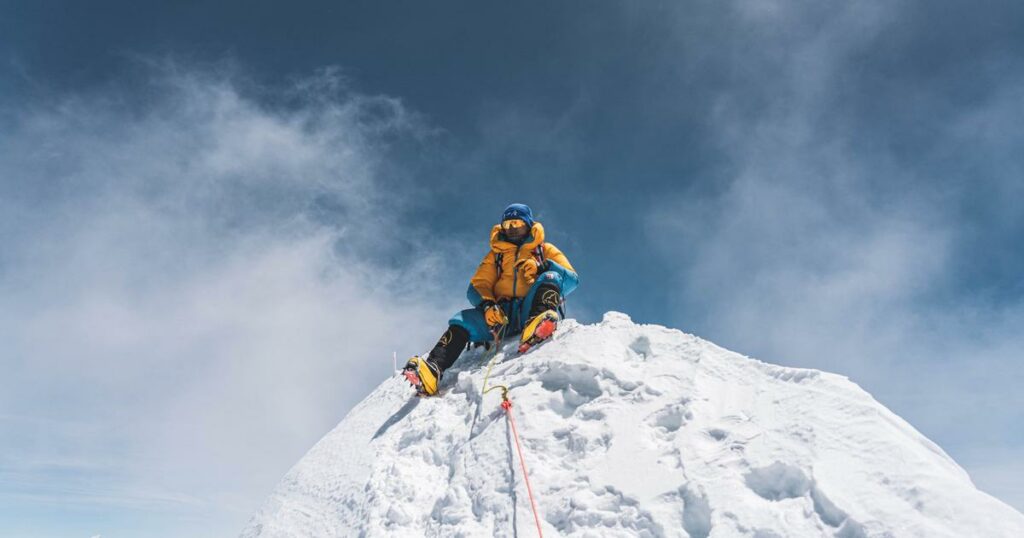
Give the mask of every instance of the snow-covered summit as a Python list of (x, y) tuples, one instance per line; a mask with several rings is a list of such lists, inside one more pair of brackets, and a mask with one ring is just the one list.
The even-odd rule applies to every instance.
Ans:
[[(552, 340), (518, 358), (511, 343), (499, 353), (491, 381), (508, 385), (532, 483), (546, 536), (833, 537), (1024, 537), (1024, 515), (975, 488), (966, 473), (941, 449), (846, 378), (818, 371), (774, 366), (733, 353), (691, 335), (654, 325), (636, 325), (624, 314), (609, 313), (596, 325), (564, 321)], [(486, 357), (480, 352), (465, 354), (445, 376), (446, 396), (416, 399), (403, 379), (388, 379), (353, 410), (288, 473), (243, 533), (243, 537), (426, 536), (534, 536), (537, 532), (498, 391), (481, 396)]]

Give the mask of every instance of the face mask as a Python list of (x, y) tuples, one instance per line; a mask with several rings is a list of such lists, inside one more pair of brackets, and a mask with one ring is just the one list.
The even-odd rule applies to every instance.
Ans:
[(512, 241), (520, 240), (526, 237), (529, 232), (529, 228), (526, 223), (526, 222), (520, 219), (510, 219), (502, 222), (501, 227), (505, 237)]

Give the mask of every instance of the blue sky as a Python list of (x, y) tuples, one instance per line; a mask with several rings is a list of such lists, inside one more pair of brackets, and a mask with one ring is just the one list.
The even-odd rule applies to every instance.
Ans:
[(1024, 380), (1024, 258), (1021, 254), (1024, 184), (1024, 7), (1018, 2), (736, 2), (580, 2), (493, 4), (474, 2), (299, 2), (284, 8), (269, 2), (172, 3), (108, 2), (0, 2), (0, 340), (0, 535), (219, 536), (236, 532), (283, 472), (388, 373), (392, 350), (403, 356), (429, 348), (451, 311), (461, 307), (466, 280), (484, 252), (488, 228), (510, 201), (528, 202), (582, 274), (569, 314), (590, 322), (609, 309), (627, 312), (636, 320), (673, 326), (766, 361), (843, 372), (946, 449), (984, 490), (1023, 510)]

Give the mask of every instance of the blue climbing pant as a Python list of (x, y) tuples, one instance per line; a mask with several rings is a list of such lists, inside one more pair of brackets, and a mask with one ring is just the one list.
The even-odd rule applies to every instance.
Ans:
[[(542, 286), (548, 286), (555, 287), (563, 297), (575, 289), (579, 280), (574, 271), (569, 271), (551, 262), (552, 268), (539, 276), (524, 297), (511, 299), (500, 303), (509, 321), (504, 334), (505, 338), (521, 333), (527, 322), (530, 309), (537, 291)], [(471, 342), (477, 343), (488, 342), (494, 339), (485, 321), (482, 311), (477, 307), (460, 311), (449, 320), (449, 325), (455, 325), (463, 327), (469, 333)], [(482, 300), (476, 290), (470, 286), (467, 295), (472, 304), (479, 305)]]

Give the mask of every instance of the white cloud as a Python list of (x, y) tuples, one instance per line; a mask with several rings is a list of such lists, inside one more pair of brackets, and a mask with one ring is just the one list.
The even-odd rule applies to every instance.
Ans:
[[(995, 158), (977, 169), (987, 172), (977, 179), (994, 192), (1019, 192), (1021, 183), (1011, 179), (1020, 162), (1006, 153), (1007, 139), (1021, 141), (1003, 119), (1018, 116), (1019, 91), (996, 90), (982, 102), (972, 102), (944, 122), (929, 122), (930, 141), (915, 160), (899, 154), (897, 149), (862, 138), (873, 134), (851, 119), (843, 100), (881, 29), (899, 19), (898, 9), (881, 4), (831, 5), (828, 16), (796, 8), (738, 3), (739, 27), (747, 31), (750, 56), (735, 59), (730, 69), (752, 79), (763, 76), (755, 87), (740, 83), (723, 91), (709, 119), (730, 176), (726, 184), (667, 201), (652, 212), (648, 225), (653, 238), (680, 237), (679, 242), (656, 241), (668, 261), (681, 269), (674, 295), (677, 319), (720, 343), (769, 361), (845, 372), (958, 456), (964, 455), (969, 472), (980, 445), (1024, 446), (1024, 439), (1008, 430), (1024, 404), (1018, 389), (1024, 373), (1019, 365), (1021, 310), (1019, 304), (1000, 305), (948, 293), (967, 235), (958, 203), (973, 192), (927, 176), (932, 173), (961, 173), (947, 164), (957, 145), (976, 144)], [(1012, 457), (979, 469), (982, 488), (1006, 499), (1020, 500), (1020, 492), (994, 479), (993, 466), (1014, 469)], [(941, 91), (922, 90), (906, 97), (908, 106), (940, 102)], [(1004, 212), (1007, 204), (995, 198), (980, 202)], [(1018, 208), (1003, 222), (1021, 217)]]
[(440, 333), (449, 309), (435, 303), (436, 271), (402, 271), (410, 259), (426, 268), (438, 266), (429, 240), (419, 241), (400, 225), (403, 199), (385, 184), (389, 142), (430, 136), (430, 132), (396, 99), (351, 94), (336, 73), (325, 72), (278, 92), (244, 85), (235, 78), (163, 64), (145, 85), (28, 107), (14, 114), (0, 154), (0, 283), (0, 368), (0, 474), (7, 503), (83, 505), (94, 511), (156, 510), (217, 519), (217, 510), (233, 510), (239, 526), (282, 473), (356, 402), (391, 371), (391, 351), (418, 352)]

